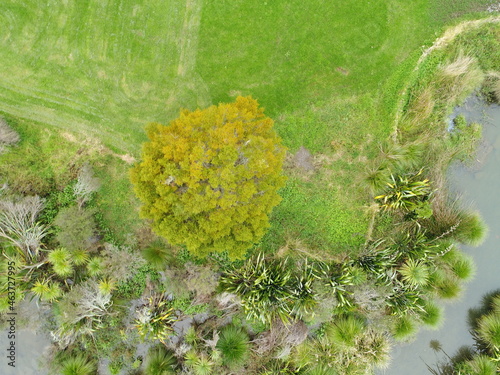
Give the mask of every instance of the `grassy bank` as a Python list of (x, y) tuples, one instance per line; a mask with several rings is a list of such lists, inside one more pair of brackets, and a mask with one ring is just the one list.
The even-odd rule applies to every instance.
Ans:
[[(377, 4), (335, 2), (326, 8), (321, 1), (255, 4), (239, 1), (216, 3), (199, 0), (131, 3), (115, 0), (104, 3), (94, 1), (61, 3), (41, 0), (25, 5), (9, 0), (0, 5), (1, 17), (7, 27), (0, 41), (0, 60), (4, 68), (0, 74), (0, 112), (26, 120), (25, 125), (44, 129), (58, 139), (65, 133), (98, 148), (106, 147), (114, 154), (137, 156), (144, 138), (143, 127), (149, 121), (167, 122), (176, 116), (180, 107), (194, 108), (232, 99), (237, 95), (253, 95), (276, 121), (276, 128), (292, 154), (304, 145), (312, 154), (316, 169), (311, 174), (291, 168), (283, 203), (274, 213), (272, 227), (261, 246), (264, 250), (274, 252), (291, 238), (304, 242), (307, 246), (337, 253), (357, 251), (368, 228), (370, 216), (366, 212), (371, 203), (371, 190), (363, 184), (368, 161), (378, 154), (379, 146), (391, 133), (393, 125), (390, 118), (401, 83), (412, 66), (413, 57), (421, 45), (432, 41), (443, 25), (458, 16), (485, 9), (485, 4), (467, 1), (451, 7), (448, 1), (393, 1)], [(117, 228), (122, 237), (134, 230), (135, 212), (115, 204), (124, 198), (132, 202), (125, 179), (126, 164), (110, 156), (100, 162), (103, 166), (99, 173), (104, 180), (101, 196), (106, 212), (108, 224)], [(25, 141), (27, 154), (36, 141)], [(395, 97), (381, 94), (392, 91)]]

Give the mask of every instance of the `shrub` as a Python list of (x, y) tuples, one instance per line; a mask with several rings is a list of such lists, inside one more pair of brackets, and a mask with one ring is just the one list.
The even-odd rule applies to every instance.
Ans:
[(232, 369), (240, 367), (243, 365), (248, 355), (249, 349), (249, 343), (247, 334), (242, 329), (232, 326), (227, 326), (223, 328), (216, 346), (221, 351), (223, 364)]
[(93, 243), (93, 239), (96, 229), (96, 225), (93, 216), (93, 212), (90, 210), (81, 210), (76, 206), (61, 208), (53, 223), (59, 228), (56, 238), (61, 245), (69, 250), (87, 249), (91, 247)]
[(124, 246), (120, 247), (107, 243), (101, 254), (102, 268), (101, 274), (105, 277), (111, 279), (117, 282), (125, 282), (133, 278), (140, 268), (144, 266), (145, 263), (143, 259), (131, 249)]
[(268, 217), (273, 207), (281, 200), (276, 191), (284, 185), (285, 178), (281, 173), (285, 151), (273, 129), (273, 121), (265, 116), (254, 99), (238, 97), (234, 104), (224, 104), (193, 112), (183, 111), (180, 116), (169, 125), (151, 124), (146, 131), (151, 142), (144, 144), (141, 162), (132, 169), (131, 178), (136, 193), (143, 203), (141, 210), (142, 215), (153, 220), (153, 229), (174, 245), (185, 244), (190, 252), (199, 256), (205, 256), (212, 252), (228, 252), (231, 259), (242, 258), (246, 250), (261, 238), (269, 225)]

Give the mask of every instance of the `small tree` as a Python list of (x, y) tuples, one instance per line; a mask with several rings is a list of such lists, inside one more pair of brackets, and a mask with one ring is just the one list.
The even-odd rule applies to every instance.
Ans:
[(272, 209), (281, 200), (276, 191), (284, 184), (285, 179), (281, 172), (285, 151), (272, 127), (274, 122), (265, 115), (255, 99), (238, 97), (235, 103), (223, 104), (192, 112), (185, 111), (168, 126), (153, 123), (146, 129), (150, 141), (144, 145), (141, 162), (132, 169), (131, 177), (136, 193), (143, 203), (141, 212), (144, 217), (152, 219), (154, 230), (173, 244), (185, 244), (194, 255), (204, 256), (211, 252), (228, 252), (231, 258), (242, 258), (246, 250), (262, 237), (268, 225), (268, 216)]
[(89, 163), (85, 163), (81, 168), (78, 174), (77, 181), (73, 189), (75, 195), (77, 199), (78, 207), (81, 209), (86, 202), (89, 201), (92, 196), (92, 194), (98, 190), (100, 186), (100, 182), (98, 178), (94, 177), (93, 170)]

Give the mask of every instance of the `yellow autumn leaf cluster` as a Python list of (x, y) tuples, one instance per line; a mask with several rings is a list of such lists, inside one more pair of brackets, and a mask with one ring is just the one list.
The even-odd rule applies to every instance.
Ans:
[(189, 251), (198, 256), (204, 256), (211, 252), (227, 251), (232, 259), (242, 258), (249, 247), (260, 239), (269, 225), (268, 215), (280, 200), (277, 190), (284, 185), (285, 179), (281, 172), (286, 150), (273, 129), (273, 121), (264, 115), (256, 100), (249, 97), (238, 97), (234, 103), (224, 104), (194, 111), (182, 111), (179, 118), (171, 122), (168, 127), (154, 122), (147, 127), (148, 142), (143, 146), (142, 161), (131, 170), (131, 178), (136, 194), (142, 200), (141, 215), (153, 220), (153, 229), (172, 244), (185, 245)]

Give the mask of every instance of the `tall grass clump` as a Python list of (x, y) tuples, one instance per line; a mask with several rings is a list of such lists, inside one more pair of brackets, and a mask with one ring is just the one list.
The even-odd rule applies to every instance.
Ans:
[(443, 299), (454, 299), (460, 297), (461, 293), (462, 293), (462, 289), (460, 281), (457, 277), (449, 275), (445, 275), (442, 279), (437, 282), (439, 283), (434, 284), (434, 289), (439, 297)]
[(467, 281), (474, 277), (476, 271), (475, 266), (473, 259), (469, 256), (461, 252), (457, 252), (457, 257), (450, 262), (451, 269), (455, 276), (464, 281)]
[(226, 326), (222, 331), (216, 346), (221, 352), (223, 364), (232, 369), (234, 369), (242, 366), (248, 356), (249, 350), (249, 342), (248, 335), (241, 329), (234, 326)]
[(143, 258), (154, 268), (157, 270), (162, 270), (166, 265), (171, 256), (168, 249), (163, 245), (159, 243), (152, 243), (143, 250), (142, 253)]
[(482, 317), (480, 321), (478, 326), (477, 333), (481, 340), (491, 349), (497, 349), (500, 353), (500, 314), (496, 313), (497, 314), (493, 313)]
[(171, 352), (167, 350), (162, 346), (158, 346), (151, 349), (148, 354), (146, 366), (145, 371), (145, 375), (162, 375), (175, 374), (175, 367), (177, 363), (175, 356)]
[(481, 244), (485, 239), (488, 233), (488, 229), (485, 223), (477, 212), (466, 212), (461, 215), (459, 224), (453, 235), (455, 239), (465, 244), (473, 246), (477, 246)]
[(441, 324), (443, 320), (443, 309), (439, 306), (433, 301), (426, 301), (423, 306), (423, 310), (420, 314), (420, 318), (423, 323), (427, 326), (432, 329), (438, 329)]
[(303, 375), (339, 375), (339, 373), (335, 369), (328, 366), (319, 364), (306, 370)]
[(20, 141), (20, 138), (18, 133), (14, 131), (2, 117), (0, 117), (0, 155), (4, 150), (6, 146), (9, 146), (14, 145)]
[(337, 319), (327, 326), (326, 330), (326, 334), (330, 342), (335, 345), (346, 348), (350, 347), (354, 347), (358, 338), (362, 335), (365, 329), (365, 325), (363, 321), (356, 317), (351, 315), (347, 315), (349, 316), (344, 316)]
[(392, 333), (393, 333), (393, 337), (397, 340), (403, 341), (408, 339), (416, 334), (418, 328), (414, 321), (410, 318), (406, 316), (397, 317), (394, 323)]
[(89, 360), (86, 356), (80, 354), (78, 355), (69, 357), (63, 360), (61, 364), (61, 375), (94, 375), (97, 369), (95, 362)]
[(457, 105), (476, 88), (480, 87), (485, 77), (477, 62), (476, 58), (465, 55), (460, 51), (456, 58), (452, 61), (442, 65), (436, 77), (436, 89), (442, 98), (451, 105)]
[(462, 363), (457, 366), (458, 374), (477, 375), (497, 375), (496, 366), (492, 359), (487, 356), (483, 355), (477, 355), (473, 359), (466, 362)]

